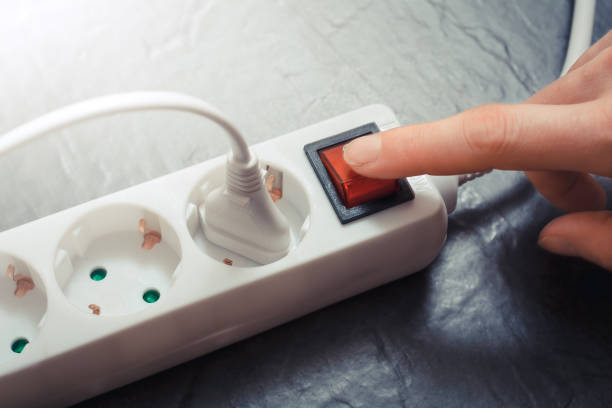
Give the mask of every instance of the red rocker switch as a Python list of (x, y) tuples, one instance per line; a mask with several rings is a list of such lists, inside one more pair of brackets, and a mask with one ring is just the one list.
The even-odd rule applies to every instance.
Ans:
[(374, 179), (365, 177), (353, 171), (343, 158), (343, 147), (348, 141), (342, 144), (333, 146), (319, 151), (319, 155), (342, 201), (347, 208), (351, 208), (373, 200), (388, 196), (400, 190), (397, 180), (391, 179)]

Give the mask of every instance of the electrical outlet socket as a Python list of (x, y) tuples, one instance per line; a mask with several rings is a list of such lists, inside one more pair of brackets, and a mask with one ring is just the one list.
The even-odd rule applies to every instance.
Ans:
[[(408, 178), (415, 198), (342, 226), (303, 151), (305, 145), (373, 122), (381, 131), (399, 126), (391, 110), (381, 105), (371, 105), (251, 147), (264, 169), (269, 166), (282, 173), (282, 197), (275, 203), (289, 221), (292, 241), (288, 254), (272, 263), (258, 264), (209, 242), (202, 230), (199, 211), (207, 193), (223, 183), (224, 156), (78, 206), (4, 232), (0, 233), (0, 269), (13, 262), (34, 280), (35, 288), (19, 299), (13, 296), (15, 282), (7, 278), (0, 279), (0, 392), (3, 406), (66, 406), (133, 381), (240, 340), (346, 298), (420, 270), (436, 257), (446, 238), (447, 214), (442, 197), (426, 176)], [(143, 233), (138, 230), (142, 218), (149, 228), (161, 234), (161, 241), (150, 250), (142, 249)], [(20, 354), (11, 351), (11, 342), (26, 336), (29, 342)], [(145, 299), (148, 290), (157, 291)]]

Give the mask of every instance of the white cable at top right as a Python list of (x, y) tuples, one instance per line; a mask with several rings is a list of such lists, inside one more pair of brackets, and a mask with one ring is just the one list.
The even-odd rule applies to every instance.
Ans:
[(565, 61), (560, 76), (564, 76), (581, 55), (588, 49), (591, 44), (592, 34), (594, 22), (596, 4), (596, 0), (575, 0), (570, 34)]

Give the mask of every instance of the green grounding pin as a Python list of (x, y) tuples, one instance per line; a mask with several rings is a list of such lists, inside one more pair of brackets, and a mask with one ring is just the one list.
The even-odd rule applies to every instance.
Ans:
[(102, 268), (96, 268), (92, 270), (90, 274), (90, 278), (95, 281), (100, 281), (104, 279), (106, 277), (107, 273), (106, 269)]
[(160, 296), (160, 292), (154, 289), (151, 289), (144, 292), (143, 296), (143, 300), (148, 303), (154, 303), (159, 300)]
[(21, 353), (29, 342), (27, 339), (23, 338), (19, 338), (13, 342), (11, 346), (11, 350), (15, 353)]

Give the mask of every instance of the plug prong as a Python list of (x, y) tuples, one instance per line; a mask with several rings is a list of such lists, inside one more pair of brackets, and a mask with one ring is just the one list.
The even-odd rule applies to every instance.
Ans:
[(142, 248), (146, 250), (150, 250), (161, 241), (162, 237), (161, 233), (157, 231), (151, 229), (146, 226), (146, 221), (143, 217), (139, 222), (138, 230), (143, 234), (143, 239)]
[(275, 202), (282, 198), (282, 174), (280, 171), (270, 168), (270, 166), (266, 167), (265, 183), (266, 189), (274, 202)]
[(9, 278), (16, 282), (16, 288), (13, 294), (18, 297), (23, 297), (30, 290), (34, 289), (35, 285), (31, 278), (22, 274), (15, 274), (15, 265), (11, 264), (7, 267), (7, 274)]
[(15, 280), (14, 277), (15, 269), (15, 265), (11, 264), (9, 264), (7, 268), (7, 275), (11, 280)]
[(97, 305), (95, 304), (91, 304), (87, 307), (90, 309), (91, 309), (93, 314), (96, 315), (100, 315), (101, 308)]

